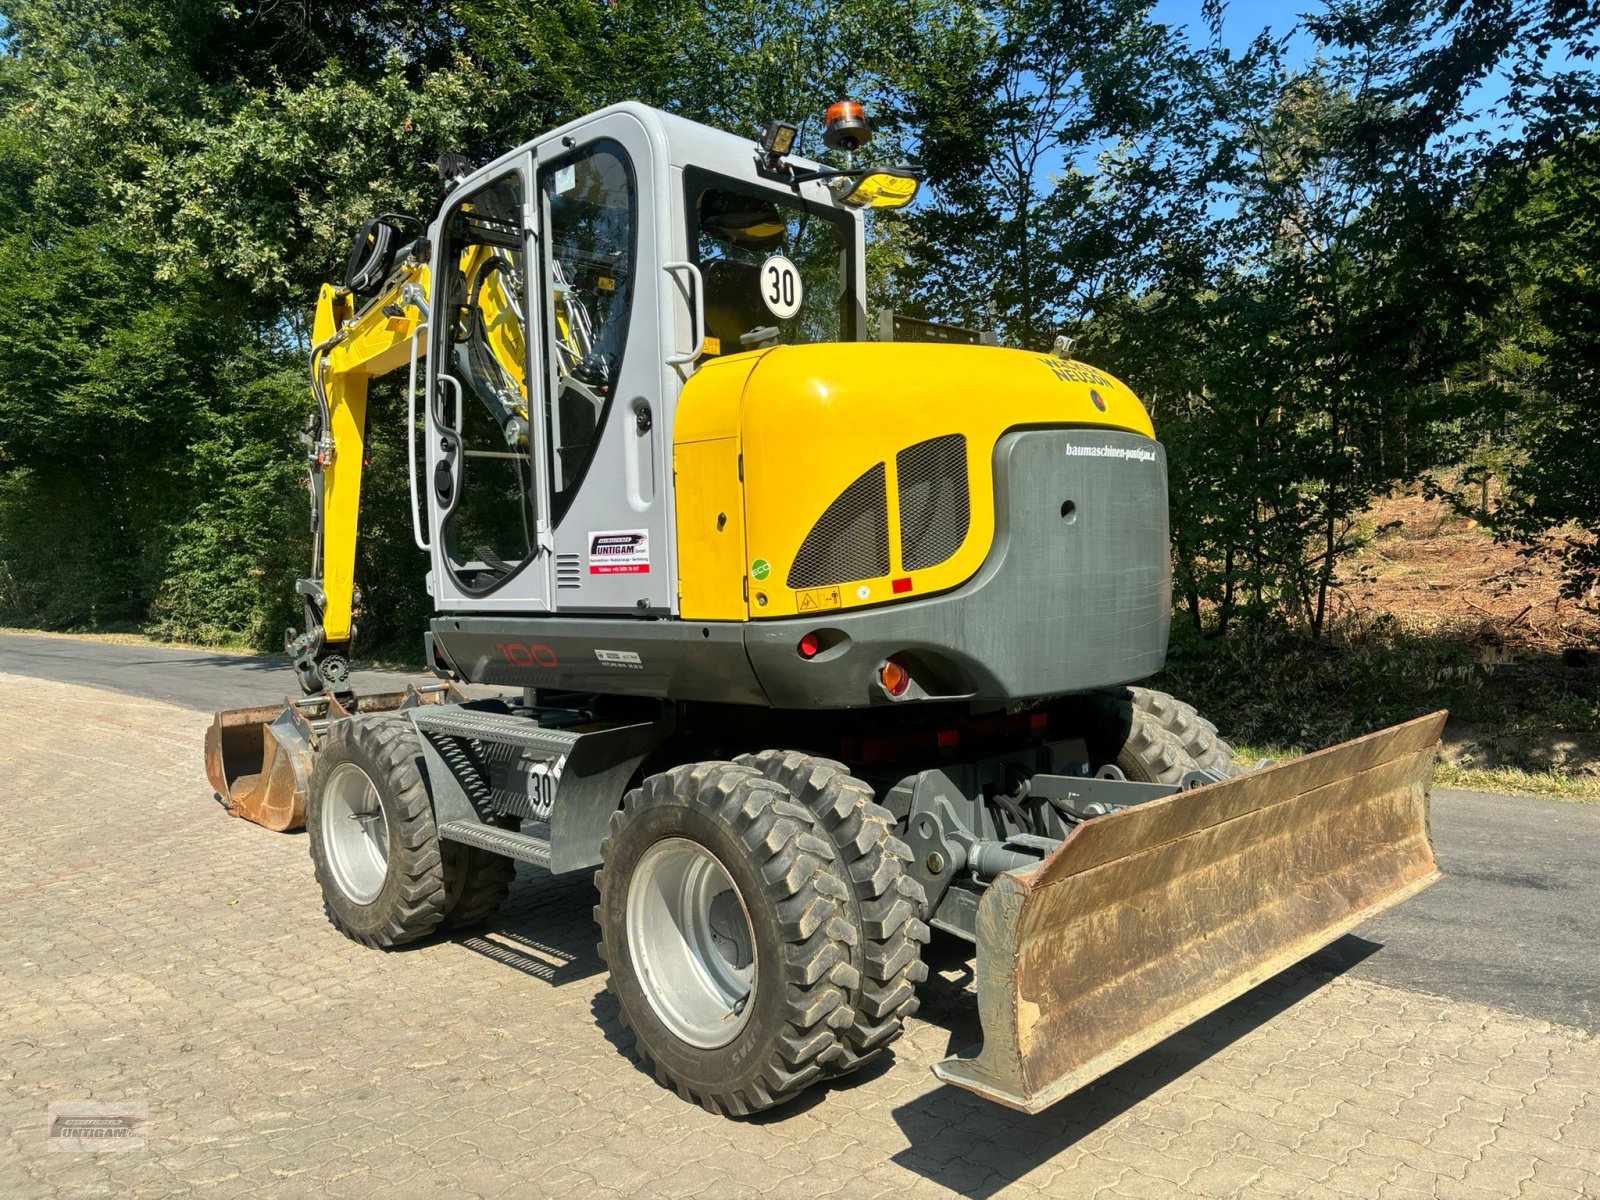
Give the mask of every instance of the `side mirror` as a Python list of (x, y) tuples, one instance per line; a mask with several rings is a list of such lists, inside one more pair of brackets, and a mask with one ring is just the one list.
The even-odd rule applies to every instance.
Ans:
[(345, 288), (358, 293), (369, 293), (375, 291), (386, 277), (392, 264), (396, 247), (394, 229), (379, 216), (365, 221), (353, 240), (348, 258), (344, 281)]
[(919, 175), (911, 168), (902, 166), (872, 166), (853, 180), (847, 178), (840, 181), (844, 186), (838, 197), (840, 203), (857, 208), (884, 209), (898, 209), (909, 205), (915, 197), (920, 187)]
[(418, 219), (401, 214), (385, 213), (364, 222), (353, 240), (347, 261), (344, 283), (345, 289), (362, 294), (369, 294), (377, 291), (391, 272), (401, 247), (400, 240), (404, 228), (408, 226), (420, 231), (423, 227)]

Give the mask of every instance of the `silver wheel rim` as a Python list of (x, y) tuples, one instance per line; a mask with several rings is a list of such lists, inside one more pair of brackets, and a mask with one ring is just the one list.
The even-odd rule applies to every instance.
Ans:
[(748, 910), (730, 874), (709, 850), (685, 838), (668, 838), (654, 844), (640, 859), (630, 880), (626, 906), (626, 931), (633, 970), (656, 1016), (681, 1040), (700, 1049), (714, 1049), (730, 1043), (749, 1023), (758, 967)]
[(376, 786), (364, 770), (353, 762), (338, 764), (330, 775), (322, 797), (320, 826), (329, 866), (337, 885), (346, 896), (357, 904), (370, 904), (380, 892), (387, 876), (388, 850), (388, 829)]

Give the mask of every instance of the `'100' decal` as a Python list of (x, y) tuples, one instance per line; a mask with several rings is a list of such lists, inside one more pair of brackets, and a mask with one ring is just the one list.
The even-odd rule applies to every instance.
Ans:
[(558, 664), (557, 654), (545, 644), (526, 645), (518, 643), (496, 643), (496, 647), (508, 663), (521, 667), (555, 668)]

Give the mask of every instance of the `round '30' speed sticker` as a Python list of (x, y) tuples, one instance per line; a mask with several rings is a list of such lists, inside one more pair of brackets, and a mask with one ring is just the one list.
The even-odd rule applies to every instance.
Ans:
[(793, 262), (783, 255), (772, 255), (761, 264), (759, 285), (762, 300), (768, 310), (778, 319), (789, 319), (797, 314), (803, 302), (803, 284), (798, 270)]

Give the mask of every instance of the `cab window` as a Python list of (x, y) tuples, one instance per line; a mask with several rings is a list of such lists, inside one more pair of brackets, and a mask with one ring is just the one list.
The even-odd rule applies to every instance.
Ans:
[(447, 563), (458, 583), (471, 594), (485, 594), (510, 578), (531, 557), (534, 479), (528, 433), (527, 346), (525, 336), (525, 232), (522, 226), (523, 182), (521, 174), (511, 172), (454, 206), (446, 223), (441, 282), (445, 306), (437, 335), (443, 343), (434, 417), (440, 428), (459, 438), (458, 474), (442, 465), (431, 482), (440, 505), (451, 506), (442, 530)]
[(702, 171), (686, 171), (687, 211), (690, 215), (691, 256), (704, 279), (708, 353), (726, 355), (770, 345), (854, 340), (856, 299), (853, 289), (851, 218), (826, 206), (810, 203), (785, 190), (744, 183)]

